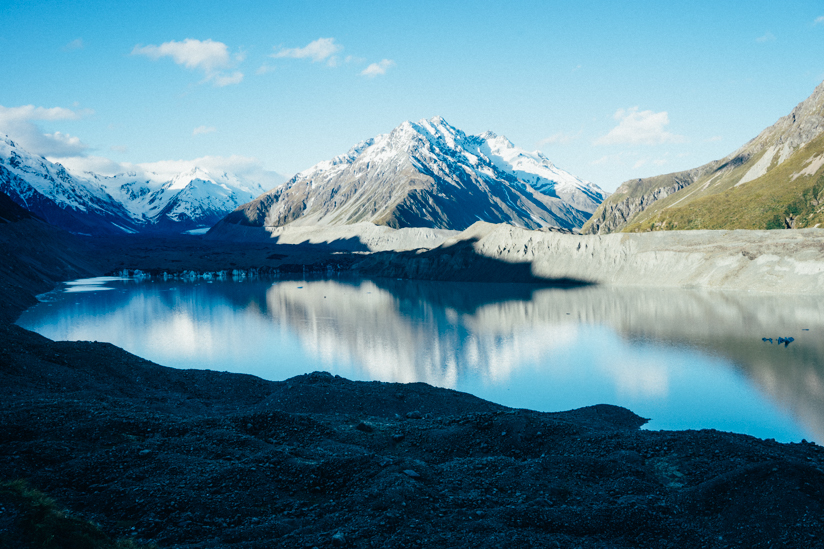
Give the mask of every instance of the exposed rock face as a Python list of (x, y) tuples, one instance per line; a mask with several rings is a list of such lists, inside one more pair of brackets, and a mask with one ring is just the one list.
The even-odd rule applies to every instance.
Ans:
[[(810, 228), (821, 221), (824, 210), (816, 211), (822, 190), (816, 186), (824, 166), (824, 82), (815, 89), (812, 95), (752, 140), (726, 157), (691, 170), (625, 182), (600, 207), (582, 229), (583, 234), (604, 234), (622, 230), (772, 228)], [(808, 195), (803, 204), (796, 204), (798, 197)], [(746, 188), (748, 192), (733, 192)]]
[(662, 177), (667, 177), (672, 180), (673, 185), (658, 187), (650, 191), (639, 195), (620, 199), (628, 193), (626, 188), (632, 185), (643, 186), (645, 181), (640, 179), (624, 183), (610, 198), (603, 202), (582, 229), (582, 234), (607, 234), (620, 231), (637, 215), (646, 209), (657, 200), (664, 198), (686, 187), (694, 182), (694, 174), (690, 172), (681, 172)]
[(478, 136), (469, 136), (437, 117), (415, 123), (405, 122), (391, 132), (358, 144), (347, 153), (298, 174), (283, 186), (276, 188), (227, 216), (223, 223), (261, 227), (278, 227), (288, 225), (342, 225), (365, 222), (397, 228), (416, 227), (463, 230), (479, 219), (490, 222), (505, 222), (529, 228), (548, 226), (579, 229), (607, 194), (596, 186), (559, 169), (540, 153), (529, 153), (512, 145), (507, 139), (488, 132)]

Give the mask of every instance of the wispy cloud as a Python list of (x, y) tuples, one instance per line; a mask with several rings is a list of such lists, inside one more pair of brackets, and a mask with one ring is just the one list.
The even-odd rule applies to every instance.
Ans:
[(387, 70), (394, 66), (395, 66), (395, 62), (388, 59), (384, 59), (377, 63), (373, 63), (367, 66), (360, 74), (367, 77), (372, 78), (377, 76), (386, 74)]
[(80, 38), (78, 38), (66, 44), (63, 48), (64, 50), (69, 51), (83, 49), (85, 46), (84, 41)]
[(724, 137), (720, 136), (714, 136), (709, 138), (705, 141), (710, 142), (715, 142), (722, 141)]
[(213, 133), (217, 131), (215, 127), (209, 127), (202, 125), (193, 129), (192, 134), (194, 136), (205, 134)]
[(590, 162), (591, 165), (602, 165), (607, 164), (611, 165), (623, 163), (624, 154), (620, 153), (619, 154), (605, 155), (595, 160)]
[(44, 108), (30, 105), (15, 107), (8, 107), (0, 106), (0, 133), (6, 134), (30, 152), (44, 156), (79, 156), (84, 154), (89, 147), (78, 138), (59, 131), (52, 133), (44, 133), (34, 121), (46, 121), (77, 120), (85, 116), (91, 115), (94, 111), (88, 110), (77, 111), (61, 107)]
[(814, 24), (817, 25), (824, 25), (824, 15), (818, 17), (814, 20)]
[(146, 174), (147, 178), (159, 178), (167, 180), (182, 172), (190, 170), (195, 167), (203, 168), (214, 174), (227, 172), (237, 175), (242, 178), (259, 183), (268, 190), (288, 179), (277, 172), (267, 169), (259, 159), (234, 155), (226, 157), (222, 156), (205, 156), (189, 160), (175, 160), (136, 164), (127, 162), (117, 162), (107, 158), (91, 155), (83, 157), (53, 158), (71, 171), (80, 173), (90, 171), (103, 175), (114, 175), (122, 173), (129, 173)]
[(211, 79), (215, 86), (219, 87), (223, 87), (229, 85), (235, 84), (239, 84), (243, 80), (244, 76), (242, 72), (238, 71), (235, 71), (231, 73), (223, 73), (215, 75)]
[(313, 62), (321, 62), (325, 61), (329, 66), (335, 66), (337, 63), (337, 53), (343, 50), (343, 46), (335, 42), (335, 38), (320, 38), (311, 42), (304, 47), (294, 48), (282, 48), (278, 51), (272, 54), (271, 57), (276, 58), (310, 59)]
[(111, 151), (123, 154), (127, 152), (128, 152), (128, 148), (125, 146), (114, 145), (109, 147)]
[(687, 141), (684, 137), (666, 131), (666, 127), (669, 123), (668, 113), (664, 111), (656, 113), (650, 110), (640, 111), (637, 106), (629, 109), (619, 109), (612, 117), (619, 122), (610, 132), (594, 141), (595, 145), (643, 144), (650, 145), (657, 145), (667, 143), (681, 143)]
[(258, 75), (262, 75), (267, 74), (276, 70), (276, 67), (272, 65), (266, 64), (264, 64), (257, 69), (256, 74)]
[(232, 57), (226, 44), (209, 39), (202, 41), (195, 39), (188, 38), (181, 42), (171, 41), (159, 45), (135, 46), (132, 51), (131, 55), (143, 55), (155, 60), (165, 57), (169, 57), (177, 64), (188, 68), (202, 71), (205, 77), (204, 81), (212, 82), (214, 86), (221, 87), (241, 82), (244, 75), (239, 71), (231, 71), (235, 62), (240, 62), (245, 58), (245, 54), (240, 53)]
[(776, 37), (770, 32), (766, 32), (765, 34), (761, 36), (756, 39), (756, 42), (760, 43), (764, 43), (774, 41), (776, 40)]
[(579, 130), (579, 132), (575, 134), (569, 134), (561, 132), (556, 133), (548, 137), (543, 139), (538, 142), (538, 147), (542, 146), (552, 144), (566, 145), (576, 140), (581, 134), (583, 130)]

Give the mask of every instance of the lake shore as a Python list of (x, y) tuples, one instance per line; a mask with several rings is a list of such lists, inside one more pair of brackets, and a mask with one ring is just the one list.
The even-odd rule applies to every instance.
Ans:
[[(348, 268), (363, 260), (362, 255), (260, 245), (215, 247), (194, 239), (177, 242), (142, 240), (127, 249), (115, 242), (91, 247), (68, 236), (33, 254), (20, 239), (35, 229), (18, 227), (16, 250), (3, 240), (8, 259), (0, 271), (0, 283), (7, 298), (0, 306), (0, 381), (6, 389), (0, 404), (0, 454), (5, 464), (2, 481), (23, 479), (83, 519), (96, 522), (108, 536), (156, 543), (159, 547), (335, 547), (577, 547), (812, 547), (824, 543), (824, 447), (809, 443), (787, 444), (719, 431), (649, 431), (638, 429), (645, 421), (626, 409), (605, 405), (552, 414), (505, 408), (466, 394), (425, 385), (353, 382), (318, 372), (274, 383), (246, 375), (164, 368), (105, 343), (52, 341), (10, 324), (25, 307), (60, 280), (100, 274), (121, 268), (197, 270), (198, 265), (238, 269), (295, 265), (295, 270), (330, 264)], [(27, 517), (7, 491), (0, 490), (1, 522), (11, 543), (25, 542)], [(0, 225), (5, 236), (13, 223)]]
[[(3, 326), (2, 384), (7, 388), (0, 410), (0, 453), (5, 464), (3, 480), (23, 479), (114, 537), (156, 543), (161, 547), (265, 547), (277, 542), (290, 547), (471, 547), (478, 546), (685, 547), (766, 547), (775, 541), (789, 547), (815, 547), (824, 526), (824, 448), (811, 443), (787, 444), (714, 430), (661, 432), (638, 430), (645, 421), (624, 408), (601, 405), (555, 414), (509, 409), (465, 394), (426, 385), (353, 382), (321, 372), (273, 383), (248, 375), (163, 368), (104, 343), (51, 341), (14, 326)], [(6, 519), (14, 536), (14, 507), (0, 496)]]

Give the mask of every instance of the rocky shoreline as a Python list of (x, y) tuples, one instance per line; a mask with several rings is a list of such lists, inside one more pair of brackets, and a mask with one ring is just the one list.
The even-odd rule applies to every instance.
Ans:
[[(811, 443), (784, 444), (715, 430), (666, 432), (639, 429), (646, 421), (625, 409), (603, 404), (557, 414), (506, 408), (463, 393), (425, 385), (355, 382), (318, 372), (274, 383), (251, 376), (200, 370), (176, 370), (148, 362), (107, 343), (55, 342), (11, 324), (19, 313), (58, 281), (125, 269), (214, 270), (217, 263), (229, 270), (333, 262), (352, 266), (364, 256), (332, 255), (315, 250), (257, 244), (222, 248), (193, 239), (174, 242), (134, 240), (128, 250), (116, 242), (87, 244), (62, 235), (51, 248), (27, 255), (22, 236), (44, 228), (30, 220), (20, 220), (12, 236), (1, 242), (7, 259), (0, 269), (4, 299), (0, 307), (0, 463), (0, 547), (34, 547), (37, 524), (7, 487), (20, 478), (108, 540), (84, 547), (135, 546), (195, 548), (334, 547), (580, 547), (584, 548), (693, 547), (824, 547), (824, 448)], [(0, 223), (0, 236), (8, 236), (15, 223)], [(49, 547), (70, 547), (69, 540), (57, 537)]]
[[(275, 383), (244, 375), (205, 371), (181, 371), (152, 364), (106, 343), (54, 342), (10, 325), (3, 327), (2, 382), (9, 390), (0, 407), (0, 454), (4, 463), (3, 480), (23, 479), (83, 518), (98, 524), (109, 536), (165, 547), (478, 547), (816, 547), (824, 543), (824, 448), (811, 443), (786, 444), (718, 431), (653, 432), (638, 429), (645, 420), (620, 407), (601, 405), (555, 414), (509, 409), (461, 393), (426, 385), (354, 382), (320, 372)], [(1, 500), (4, 523), (14, 535), (14, 510)]]

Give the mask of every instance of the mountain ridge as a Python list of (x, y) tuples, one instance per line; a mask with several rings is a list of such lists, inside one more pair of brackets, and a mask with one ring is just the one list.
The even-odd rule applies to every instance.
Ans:
[(83, 234), (116, 234), (144, 232), (180, 232), (208, 228), (236, 207), (266, 191), (260, 184), (244, 180), (227, 172), (218, 173), (196, 166), (168, 178), (152, 172), (127, 172), (109, 176), (89, 172), (73, 173), (60, 164), (29, 153), (7, 136), (0, 136), (0, 189), (19, 205), (31, 211), (48, 222), (71, 232)]
[(824, 94), (824, 81), (788, 114), (727, 156), (692, 169), (623, 183), (614, 194), (602, 203), (581, 231), (585, 234), (603, 234), (620, 231), (683, 229), (765, 229), (815, 227), (824, 223), (824, 209), (819, 207), (824, 199)]
[(394, 228), (419, 227), (455, 230), (465, 229), (476, 221), (507, 222), (530, 228), (546, 227), (579, 228), (607, 195), (602, 189), (554, 166), (541, 152), (530, 153), (516, 147), (505, 138), (489, 132), (476, 136), (468, 136), (438, 116), (415, 123), (407, 121), (387, 133), (360, 142), (345, 153), (298, 173), (286, 183), (239, 207), (218, 224), (234, 224), (261, 227), (278, 227), (286, 225), (339, 225), (367, 222)]

